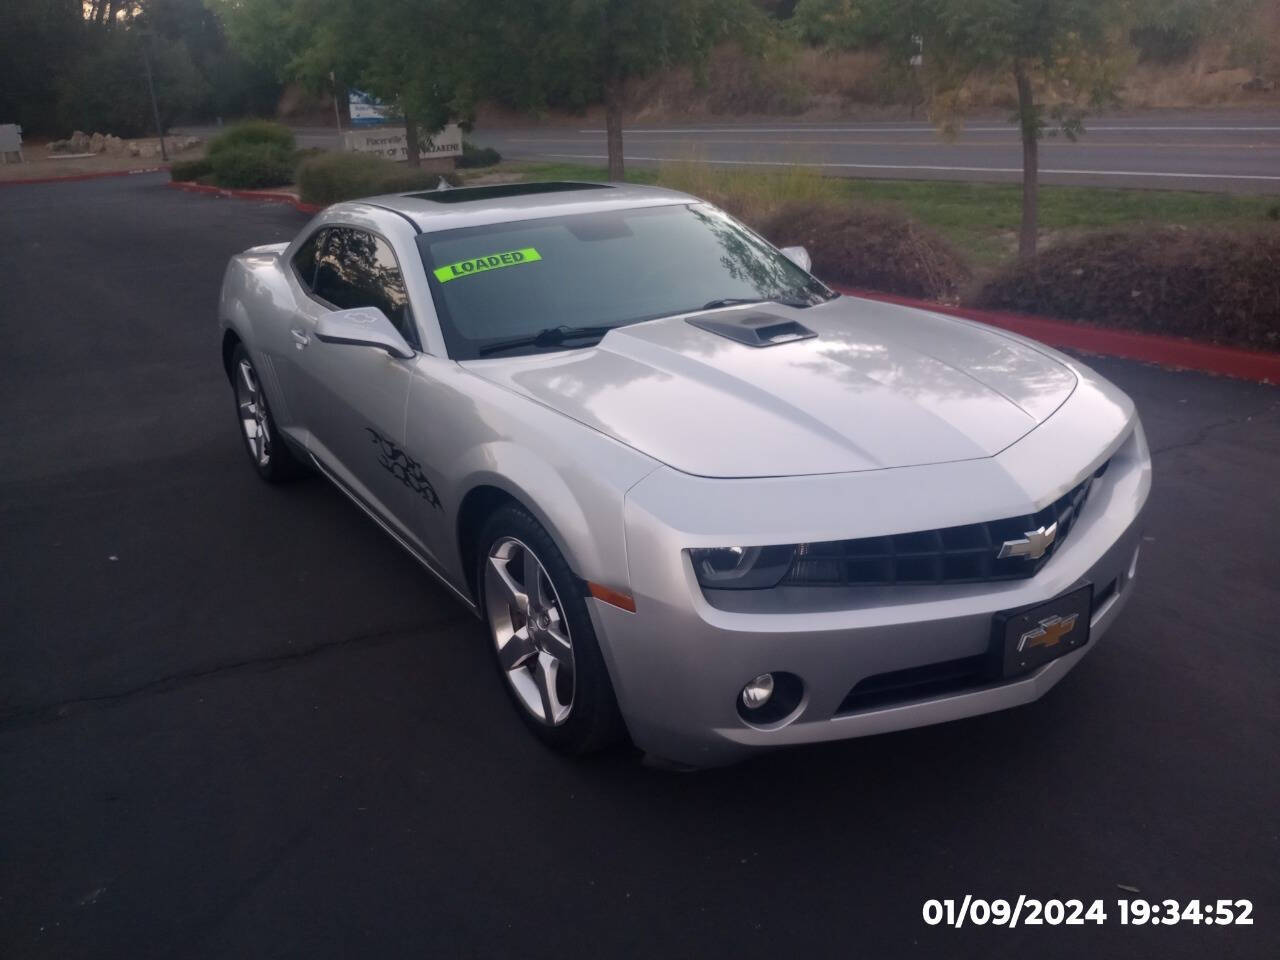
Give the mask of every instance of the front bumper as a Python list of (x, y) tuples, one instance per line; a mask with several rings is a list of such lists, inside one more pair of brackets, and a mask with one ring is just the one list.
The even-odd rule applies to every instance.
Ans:
[[(1034, 701), (1055, 684), (1104, 636), (1131, 595), (1141, 539), (1141, 519), (1150, 486), (1150, 460), (1140, 425), (1130, 409), (1112, 445), (1079, 453), (1069, 475), (1033, 494), (1022, 488), (1038, 474), (1022, 461), (1038, 456), (1031, 438), (988, 460), (838, 476), (709, 481), (664, 470), (641, 482), (627, 498), (627, 552), (636, 614), (592, 600), (592, 614), (627, 725), (637, 746), (658, 756), (696, 767), (733, 762), (753, 750), (874, 734), (963, 718)], [(1111, 465), (1095, 487), (1068, 537), (1036, 576), (1023, 580), (940, 586), (779, 588), (759, 591), (702, 591), (683, 548), (735, 542), (727, 524), (740, 503), (770, 503), (771, 510), (738, 514), (740, 543), (773, 543), (866, 536), (946, 525), (929, 516), (928, 504), (955, 524), (1035, 511), (1109, 459)], [(1089, 644), (1024, 676), (851, 711), (845, 699), (863, 678), (983, 655), (990, 648), (993, 614), (1053, 599), (1088, 581), (1095, 587)], [(804, 695), (793, 713), (770, 726), (747, 723), (736, 708), (742, 685), (761, 673), (789, 671), (804, 682)], [(855, 503), (878, 505), (877, 510), (850, 511)], [(742, 516), (753, 517), (744, 536)]]

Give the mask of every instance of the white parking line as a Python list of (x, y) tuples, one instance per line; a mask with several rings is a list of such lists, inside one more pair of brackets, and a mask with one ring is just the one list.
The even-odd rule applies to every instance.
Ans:
[[(804, 167), (855, 169), (983, 173), (987, 172), (1022, 173), (1021, 167), (992, 167), (832, 162), (805, 163), (801, 162), (757, 160), (726, 160), (712, 159), (696, 161), (702, 163), (730, 165)], [(1280, 175), (1192, 173), (1041, 168), (1040, 173), (1050, 174), (1183, 179), (1275, 181), (1280, 181)], [(558, 159), (607, 160), (607, 155), (601, 154), (586, 155), (576, 154), (542, 153), (536, 156)], [(689, 158), (680, 158), (625, 155), (623, 160), (656, 162), (687, 163)]]

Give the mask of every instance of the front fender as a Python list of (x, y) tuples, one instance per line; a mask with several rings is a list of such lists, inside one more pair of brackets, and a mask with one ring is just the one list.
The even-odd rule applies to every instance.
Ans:
[(420, 376), (414, 383), (406, 426), (408, 448), (422, 452), (422, 458), (436, 473), (449, 522), (449, 543), (437, 543), (435, 551), (460, 584), (467, 582), (466, 547), (457, 533), (462, 506), (471, 492), (485, 486), (500, 490), (524, 505), (548, 531), (576, 575), (624, 591), (629, 583), (623, 520), (623, 499), (632, 486), (659, 466), (658, 462), (558, 412), (475, 375), (452, 361), (424, 356), (418, 358)]

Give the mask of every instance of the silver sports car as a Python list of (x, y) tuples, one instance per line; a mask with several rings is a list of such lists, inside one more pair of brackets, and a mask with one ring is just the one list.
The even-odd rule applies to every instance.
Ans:
[(811, 275), (803, 248), (779, 250), (713, 206), (667, 189), (583, 183), (531, 183), (401, 194), (338, 204), (317, 215), (292, 242), (252, 248), (230, 260), (220, 296), (222, 355), (250, 462), (271, 483), (310, 468), (322, 473), (487, 623), (495, 664), (522, 718), (540, 739), (566, 752), (587, 752), (625, 734), (655, 759), (688, 766), (719, 765), (763, 748), (867, 735), (995, 711), (1038, 699), (1083, 657), (1115, 621), (1133, 588), (1152, 466), (1132, 401), (1079, 361), (1007, 332), (947, 316), (837, 294)]

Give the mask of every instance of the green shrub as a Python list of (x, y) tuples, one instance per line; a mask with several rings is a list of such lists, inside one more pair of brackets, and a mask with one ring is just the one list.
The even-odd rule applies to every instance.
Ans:
[(295, 146), (295, 138), (293, 132), (286, 126), (266, 120), (247, 120), (232, 125), (210, 140), (207, 147), (207, 154), (211, 158), (224, 151), (231, 151), (248, 146), (271, 146), (282, 152), (289, 153), (293, 151)]
[(213, 166), (207, 158), (201, 158), (190, 160), (173, 162), (170, 167), (171, 181), (195, 181), (202, 177), (206, 177), (213, 173)]
[(457, 174), (434, 172), (414, 168), (370, 155), (355, 153), (326, 153), (306, 158), (298, 168), (297, 181), (303, 203), (322, 205), (373, 195), (435, 188), (442, 176), (450, 185), (459, 185), (461, 181)]
[(275, 143), (260, 142), (242, 144), (223, 148), (209, 156), (213, 182), (222, 187), (252, 189), (286, 185), (293, 182), (295, 163), (292, 149), (283, 149)]
[(464, 140), (462, 146), (463, 154), (457, 161), (458, 168), (473, 168), (491, 166), (500, 162), (502, 158), (498, 151), (489, 147), (478, 147), (468, 140)]
[(953, 299), (972, 274), (963, 257), (942, 237), (897, 211), (859, 207), (846, 202), (820, 201), (798, 201), (781, 205), (752, 225), (777, 246), (804, 245), (812, 260), (812, 273), (825, 281), (866, 289), (936, 300)]
[(977, 292), (975, 306), (1027, 312), (1121, 328), (1196, 338), (1249, 348), (1280, 350), (1280, 229), (1263, 227), (1253, 231), (1173, 228), (1143, 231), (1119, 231), (1086, 236), (1054, 245), (1027, 262), (1012, 263)]

